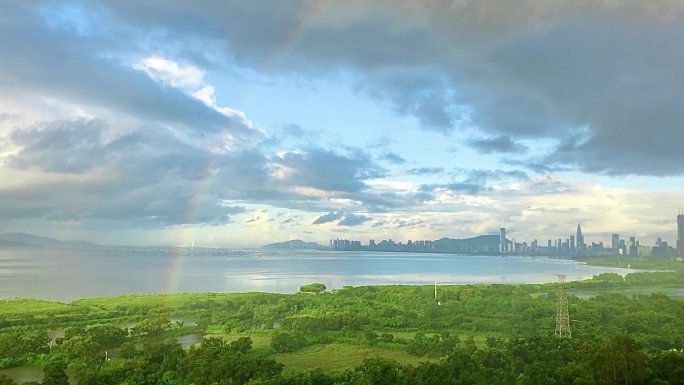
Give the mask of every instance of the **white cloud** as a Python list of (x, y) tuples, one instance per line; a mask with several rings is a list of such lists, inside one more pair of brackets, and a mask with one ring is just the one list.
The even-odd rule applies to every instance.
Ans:
[(176, 62), (156, 55), (153, 55), (141, 60), (133, 65), (133, 68), (143, 71), (154, 80), (177, 88), (194, 89), (204, 84), (204, 72), (200, 69), (192, 65), (182, 66)]
[(207, 106), (228, 117), (239, 120), (246, 126), (250, 128), (254, 128), (254, 124), (249, 120), (244, 112), (239, 110), (224, 106), (219, 105), (216, 100), (215, 91), (215, 87), (205, 81), (205, 72), (201, 69), (192, 65), (188, 65), (184, 66), (173, 60), (156, 55), (153, 55), (141, 60), (133, 65), (133, 68), (144, 72), (154, 80), (163, 84), (180, 89), (184, 91)]

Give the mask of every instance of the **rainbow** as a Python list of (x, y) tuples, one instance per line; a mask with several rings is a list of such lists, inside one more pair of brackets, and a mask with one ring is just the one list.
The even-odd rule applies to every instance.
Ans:
[(182, 269), (185, 254), (190, 242), (194, 237), (188, 230), (189, 226), (196, 217), (199, 208), (206, 190), (212, 178), (211, 170), (215, 159), (215, 155), (209, 155), (204, 173), (198, 181), (193, 187), (191, 195), (187, 203), (187, 207), (184, 213), (179, 230), (176, 236), (177, 242), (171, 253), (162, 290), (163, 293), (174, 293), (177, 291), (179, 275)]
[[(332, 5), (332, 0), (315, 0), (307, 3), (304, 7), (298, 22), (288, 31), (270, 55), (268, 55), (261, 70), (267, 73), (277, 66), (297, 45), (307, 31), (325, 12)], [(168, 264), (162, 290), (163, 293), (173, 293), (177, 292), (179, 276), (183, 266), (184, 254), (193, 238), (188, 231), (188, 226), (181, 225), (177, 237), (177, 241)], [(212, 178), (211, 172), (217, 154), (221, 150), (209, 149), (210, 155), (204, 173), (195, 185), (185, 211), (182, 223), (191, 224), (195, 218), (203, 196)]]
[(283, 38), (273, 51), (271, 55), (269, 55), (262, 68), (262, 72), (269, 72), (279, 64), (296, 46), (301, 40), (307, 30), (316, 23), (329, 7), (333, 4), (331, 0), (313, 0), (305, 4), (298, 23), (285, 33)]

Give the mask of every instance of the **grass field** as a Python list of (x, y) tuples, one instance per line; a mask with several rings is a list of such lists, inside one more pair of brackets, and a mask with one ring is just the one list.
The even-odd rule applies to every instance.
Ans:
[(259, 351), (266, 352), (271, 352), (271, 333), (265, 333), (255, 332), (253, 333), (246, 332), (244, 333), (213, 333), (205, 334), (205, 338), (221, 338), (226, 340), (230, 342), (242, 337), (250, 337), (252, 340), (252, 348)]
[[(200, 302), (214, 301), (219, 302), (242, 299), (252, 299), (255, 297), (263, 296), (263, 293), (180, 293), (178, 294), (133, 295), (101, 298), (90, 298), (78, 300), (71, 303), (72, 305), (111, 310), (121, 307), (140, 307), (147, 308), (151, 306), (163, 307), (168, 309), (172, 309)], [(280, 296), (286, 296), (286, 294), (268, 294), (269, 297)]]
[(585, 261), (588, 265), (625, 268), (640, 269), (649, 270), (684, 271), (684, 261), (678, 261), (658, 259), (619, 258), (615, 257), (610, 258), (604, 257), (588, 257)]
[(26, 316), (39, 315), (54, 315), (70, 313), (70, 314), (83, 312), (79, 307), (58, 302), (38, 300), (34, 299), (5, 299), (0, 301), (0, 318), (10, 319), (17, 318), (21, 318)]
[(417, 357), (405, 351), (397, 350), (388, 350), (374, 347), (334, 343), (323, 345), (313, 345), (292, 353), (277, 353), (270, 356), (277, 361), (285, 365), (285, 372), (297, 372), (306, 371), (314, 369), (320, 369), (324, 371), (336, 371), (355, 367), (363, 363), (365, 359), (377, 357), (398, 361), (403, 364), (417, 365), (421, 362), (432, 360), (434, 359), (423, 357)]

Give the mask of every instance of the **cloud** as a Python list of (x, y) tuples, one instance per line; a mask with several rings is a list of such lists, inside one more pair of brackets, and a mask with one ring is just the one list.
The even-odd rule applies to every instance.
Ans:
[[(47, 123), (40, 126), (16, 131), (10, 136), (12, 143), (21, 149), (5, 158), (5, 163), (10, 167), (0, 168), (4, 174), (21, 176), (20, 183), (0, 185), (0, 216), (7, 220), (19, 217), (42, 218), (57, 222), (80, 222), (85, 226), (98, 222), (108, 222), (115, 227), (159, 227), (191, 224), (220, 225), (231, 222), (231, 217), (244, 211), (245, 207), (227, 204), (225, 199), (240, 196), (241, 183), (232, 184), (233, 191), (206, 182), (211, 180), (211, 170), (207, 169), (212, 154), (190, 146), (162, 131), (134, 132), (107, 140), (112, 129), (107, 123), (99, 120), (76, 120)], [(231, 163), (235, 158), (241, 162), (251, 158), (248, 153), (223, 155), (216, 163)], [(220, 169), (224, 175), (232, 171), (227, 165)], [(250, 183), (241, 177), (240, 182)]]
[(342, 211), (335, 211), (328, 213), (321, 216), (316, 219), (312, 224), (315, 225), (323, 224), (332, 222), (340, 219), (344, 217), (345, 213)]
[(353, 150), (348, 154), (339, 154), (332, 151), (319, 148), (313, 148), (305, 151), (291, 151), (280, 153), (271, 159), (277, 170), (277, 177), (292, 185), (308, 187), (326, 191), (353, 192), (359, 192), (366, 187), (364, 180), (382, 177), (385, 171), (374, 163), (368, 154), (359, 150)]
[(73, 121), (60, 121), (38, 127), (14, 131), (10, 136), (10, 141), (21, 149), (17, 153), (9, 157), (8, 162), (10, 166), (21, 169), (32, 167), (38, 167), (49, 172), (74, 173), (82, 173), (102, 164), (105, 145), (102, 138), (103, 122), (94, 120), (77, 120)]
[(392, 152), (386, 152), (379, 156), (379, 160), (383, 160), (388, 162), (392, 164), (403, 164), (407, 162), (404, 158), (397, 154)]
[(372, 218), (368, 216), (355, 214), (341, 210), (336, 210), (320, 216), (311, 224), (318, 225), (337, 221), (337, 226), (344, 226), (351, 227), (360, 225), (366, 222), (371, 220)]
[(466, 182), (476, 183), (474, 182), (485, 184), (490, 181), (494, 181), (498, 182), (506, 180), (510, 180), (519, 181), (528, 180), (529, 176), (524, 171), (516, 170), (493, 170), (471, 169), (454, 169), (455, 173), (466, 175)]
[(371, 220), (373, 218), (366, 216), (349, 213), (345, 215), (343, 219), (338, 222), (339, 227), (340, 226), (357, 226)]
[(200, 69), (194, 66), (182, 66), (175, 62), (163, 57), (154, 55), (141, 60), (132, 67), (143, 71), (155, 80), (179, 88), (195, 88), (201, 86), (204, 82), (204, 72)]
[[(558, 148), (547, 160), (559, 166), (569, 166), (590, 173), (656, 175), (684, 174), (684, 154), (672, 145), (683, 142), (684, 86), (681, 82), (684, 54), (671, 48), (684, 38), (681, 26), (684, 7), (680, 1), (659, 0), (655, 3), (628, 0), (610, 2), (544, 1), (498, 1), (486, 3), (432, 1), (417, 3), (409, 1), (382, 1), (317, 5), (315, 19), (306, 18), (313, 6), (310, 0), (294, 3), (264, 2), (226, 3), (195, 7), (176, 1), (165, 2), (165, 8), (149, 1), (100, 3), (121, 22), (150, 31), (168, 31), (167, 38), (193, 52), (192, 42), (202, 39), (221, 49), (230, 62), (256, 70), (266, 67), (271, 71), (309, 75), (334, 74), (343, 71), (352, 74), (356, 90), (379, 100), (398, 115), (415, 117), (424, 129), (448, 133), (473, 127), (486, 136), (471, 143), (484, 152), (523, 153), (518, 140), (541, 138), (568, 138), (578, 129), (586, 130), (588, 140), (575, 146)], [(276, 36), (288, 36), (291, 30), (300, 31), (285, 51)]]
[(481, 191), (486, 186), (476, 183), (466, 183), (464, 182), (460, 183), (457, 182), (453, 183), (446, 183), (428, 184), (424, 184), (420, 186), (419, 190), (424, 193), (433, 193), (437, 190), (446, 190), (458, 194), (475, 194)]
[[(125, 36), (106, 37), (99, 35), (75, 35), (72, 30), (50, 26), (41, 16), (40, 12), (25, 5), (14, 5), (3, 8), (7, 16), (0, 21), (0, 93), (7, 97), (19, 98), (27, 94), (56, 99), (63, 103), (70, 103), (113, 111), (135, 118), (162, 124), (168, 124), (182, 129), (195, 136), (207, 133), (229, 133), (235, 137), (248, 137), (256, 135), (243, 121), (226, 115), (178, 89), (160, 84), (146, 74), (127, 65), (119, 55), (129, 54), (128, 49), (136, 50), (135, 45), (123, 48)], [(159, 79), (175, 83), (187, 84), (190, 77), (196, 77), (191, 82), (201, 80), (199, 75), (188, 75), (194, 71), (179, 67), (174, 76), (172, 61), (155, 58), (146, 68)], [(116, 26), (104, 24), (116, 30)]]
[(519, 143), (514, 142), (509, 136), (501, 136), (486, 138), (472, 139), (467, 142), (472, 147), (484, 153), (506, 153), (521, 154), (528, 151), (527, 147)]
[(440, 167), (420, 167), (418, 168), (413, 168), (405, 171), (407, 172), (407, 173), (415, 175), (434, 175), (443, 173), (445, 171), (444, 168)]

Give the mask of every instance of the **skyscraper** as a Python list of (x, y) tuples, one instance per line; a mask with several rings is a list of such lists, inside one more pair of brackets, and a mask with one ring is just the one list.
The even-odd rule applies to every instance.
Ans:
[(570, 235), (569, 242), (569, 247), (571, 251), (575, 251), (576, 250), (575, 245), (575, 237), (574, 235)]
[(612, 252), (615, 254), (619, 254), (620, 240), (619, 234), (612, 234)]
[(677, 251), (679, 256), (684, 256), (684, 214), (680, 213), (677, 217)]
[(500, 253), (505, 253), (507, 252), (506, 241), (506, 229), (502, 227), (501, 229), (500, 227)]
[(580, 224), (577, 225), (576, 236), (576, 241), (577, 251), (580, 252), (584, 250), (585, 246), (584, 238)]

